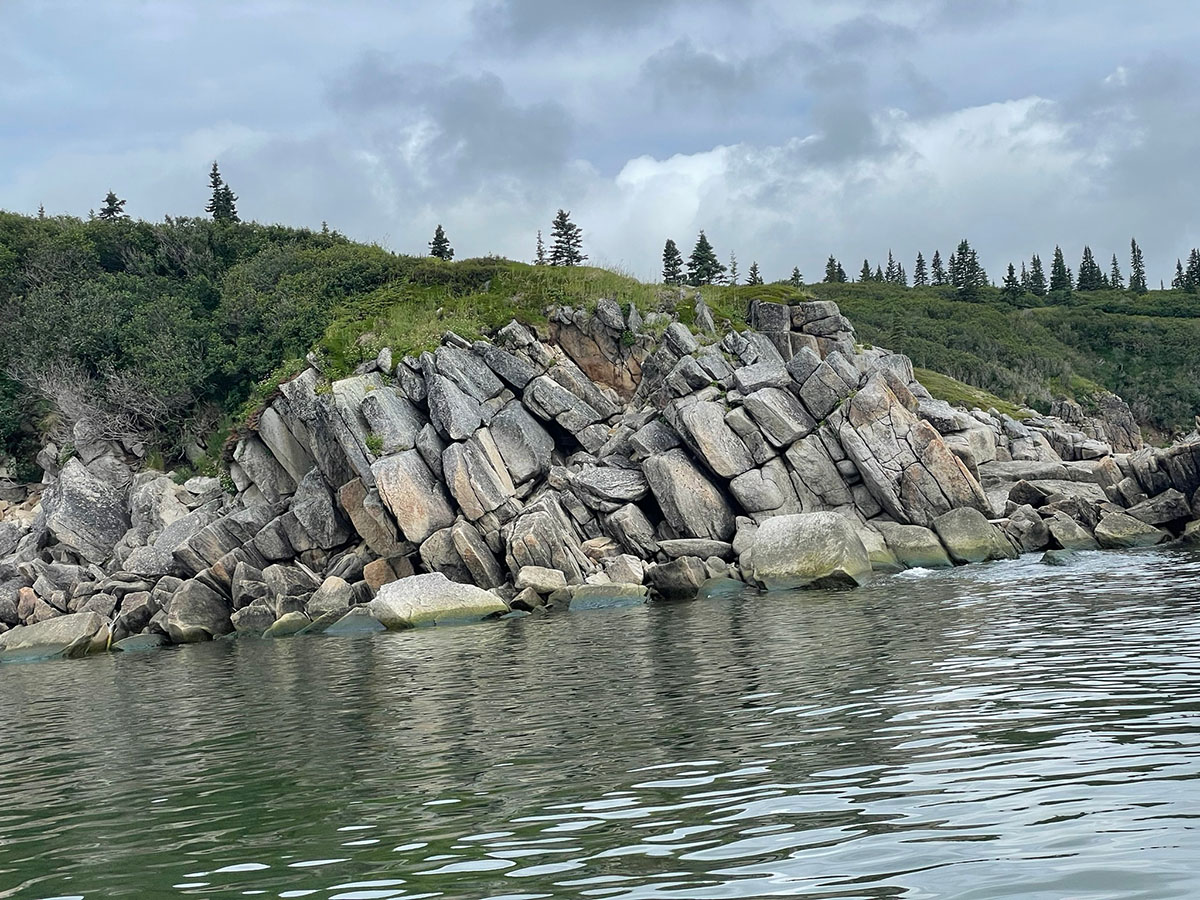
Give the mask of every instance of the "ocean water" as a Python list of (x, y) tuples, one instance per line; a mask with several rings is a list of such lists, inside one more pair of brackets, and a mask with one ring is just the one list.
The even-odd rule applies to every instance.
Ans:
[(1069, 568), (1042, 567), (1036, 558), (884, 579), (853, 593), (801, 592), (568, 614), (400, 634), (229, 641), (157, 652), (0, 666), (0, 898), (220, 897), (463, 898), (1149, 898), (1200, 897), (1200, 555), (1161, 550), (1083, 555)]

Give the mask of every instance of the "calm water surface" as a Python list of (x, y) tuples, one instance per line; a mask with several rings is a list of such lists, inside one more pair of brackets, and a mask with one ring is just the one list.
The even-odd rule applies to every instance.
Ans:
[(397, 635), (228, 642), (143, 655), (0, 667), (0, 898), (181, 897), (450, 898), (1047, 897), (1200, 897), (1200, 557), (1165, 551), (1089, 555), (1070, 569), (1044, 568), (1031, 559), (936, 574), (908, 573), (853, 594), (795, 594), (585, 613)]

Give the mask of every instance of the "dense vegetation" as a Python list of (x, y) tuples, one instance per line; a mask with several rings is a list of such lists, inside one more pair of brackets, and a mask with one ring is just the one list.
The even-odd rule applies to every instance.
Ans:
[[(446, 329), (475, 338), (515, 317), (536, 324), (550, 303), (588, 304), (604, 295), (644, 309), (676, 309), (688, 320), (693, 290), (700, 290), (716, 316), (740, 328), (750, 299), (816, 296), (837, 301), (858, 328), (861, 340), (906, 351), (919, 366), (969, 382), (1014, 402), (1045, 408), (1052, 395), (1086, 397), (1100, 385), (1129, 398), (1139, 418), (1165, 433), (1188, 425), (1200, 406), (1200, 297), (1183, 291), (1132, 293), (1114, 289), (1047, 297), (980, 286), (967, 299), (952, 285), (910, 288), (885, 280), (800, 287), (798, 271), (788, 283), (761, 285), (652, 285), (597, 268), (525, 264), (494, 258), (462, 260), (397, 256), (375, 246), (354, 243), (335, 233), (238, 222), (228, 186), (221, 186), (231, 212), (220, 219), (178, 218), (155, 224), (129, 220), (111, 202), (91, 220), (0, 213), (0, 451), (28, 464), (46, 436), (67, 453), (77, 428), (142, 446), (148, 454), (206, 469), (215, 466), (229, 431), (313, 350), (333, 376), (346, 373), (387, 345), (406, 353), (433, 347)], [(937, 383), (943, 394), (966, 389), (947, 380)], [(453, 251), (436, 241), (441, 257)], [(578, 229), (569, 234), (577, 253)]]

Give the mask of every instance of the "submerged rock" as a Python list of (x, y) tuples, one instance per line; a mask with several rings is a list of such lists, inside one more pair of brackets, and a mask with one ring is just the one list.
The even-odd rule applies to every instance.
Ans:
[(644, 586), (623, 584), (604, 584), (602, 585), (585, 585), (577, 586), (572, 589), (569, 607), (570, 611), (590, 610), (631, 606), (645, 603), (648, 597), (648, 591)]
[(384, 585), (376, 598), (367, 605), (368, 611), (385, 626), (393, 631), (428, 625), (444, 624), (457, 621), (476, 621), (508, 612), (508, 606), (495, 595), (476, 586), (452, 582), (441, 573), (409, 576)]
[(765, 521), (756, 531), (750, 550), (750, 577), (769, 590), (795, 588), (848, 588), (865, 584), (871, 577), (871, 564), (866, 550), (853, 525), (843, 516), (828, 511), (775, 517)]
[(94, 612), (82, 612), (58, 617), (30, 625), (19, 626), (0, 635), (0, 657), (7, 659), (19, 658), (26, 659), (60, 657), (72, 658), (106, 650), (110, 639), (110, 631), (107, 619)]

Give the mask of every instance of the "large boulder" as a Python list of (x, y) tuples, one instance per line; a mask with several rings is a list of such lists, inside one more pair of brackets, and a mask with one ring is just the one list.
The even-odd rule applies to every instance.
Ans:
[(167, 616), (166, 627), (169, 636), (174, 643), (193, 643), (207, 641), (233, 631), (233, 625), (230, 618), (231, 608), (229, 602), (205, 584), (197, 580), (190, 580), (183, 583), (171, 598), (166, 611)]
[(409, 450), (378, 460), (371, 469), (380, 497), (394, 516), (405, 538), (416, 544), (422, 543), (434, 532), (453, 524), (455, 517), (443, 487), (435, 478), (419, 451)]
[(664, 454), (645, 460), (643, 470), (650, 488), (668, 522), (680, 535), (726, 541), (731, 540), (734, 532), (734, 515), (722, 493), (701, 473), (681, 449), (674, 449)]
[(888, 547), (900, 563), (907, 568), (922, 568), (927, 569), (950, 568), (953, 564), (944, 547), (934, 532), (922, 526), (908, 525), (886, 522), (873, 522), (874, 527), (883, 535)]
[(1006, 536), (986, 519), (982, 513), (972, 508), (959, 508), (946, 513), (934, 520), (933, 527), (953, 560), (960, 564), (980, 562), (991, 560), (1015, 558), (1018, 553)]
[(131, 525), (126, 503), (127, 487), (93, 474), (77, 457), (67, 462), (55, 483), (46, 490), (42, 503), (47, 528), (57, 541), (73, 550), (89, 562), (101, 564), (111, 556), (114, 547)]
[(836, 513), (819, 512), (781, 516), (769, 519), (760, 525), (751, 544), (749, 576), (767, 589), (856, 587), (867, 582), (871, 575), (870, 559), (854, 525), (846, 518)]
[(392, 631), (428, 625), (444, 624), (457, 621), (476, 621), (508, 612), (508, 606), (495, 595), (473, 585), (459, 584), (451, 581), (439, 572), (412, 576), (385, 584), (367, 607), (370, 614)]
[(20, 626), (0, 635), (0, 657), (43, 658), (57, 656), (72, 658), (107, 649), (111, 635), (108, 621), (96, 612), (90, 611), (61, 616), (34, 624)]
[(1096, 539), (1103, 549), (1130, 549), (1154, 546), (1169, 539), (1169, 534), (1124, 513), (1110, 512), (1101, 519), (1095, 530)]

